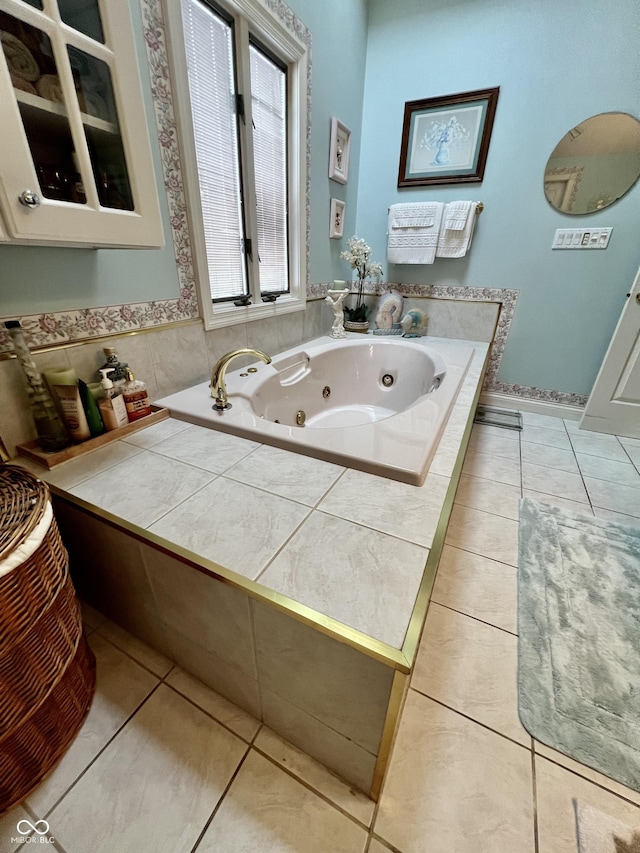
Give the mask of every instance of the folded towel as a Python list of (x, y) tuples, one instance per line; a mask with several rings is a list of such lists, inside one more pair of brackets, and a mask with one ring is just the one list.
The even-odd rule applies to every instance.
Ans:
[(45, 74), (37, 81), (36, 86), (37, 91), (40, 96), (45, 99), (57, 103), (64, 103), (64, 97), (58, 75), (49, 74)]
[(640, 853), (640, 831), (632, 828), (582, 802), (574, 800), (574, 804), (578, 834), (579, 853), (622, 853), (623, 849), (629, 853)]
[(387, 262), (397, 264), (430, 264), (434, 262), (444, 207), (442, 202), (425, 202), (423, 203), (401, 204), (390, 205), (388, 222), (388, 239)]
[(10, 33), (5, 31), (0, 31), (0, 39), (10, 72), (14, 75), (24, 80), (31, 82), (36, 81), (40, 76), (40, 69), (30, 50), (16, 37)]
[(33, 95), (37, 95), (36, 89), (31, 82), (27, 81), (12, 73), (10, 75), (13, 88), (22, 91), (27, 92)]
[(459, 201), (447, 204), (443, 219), (444, 219), (438, 242), (436, 256), (447, 258), (459, 258), (464, 256), (469, 250), (475, 226), (476, 216), (476, 203), (471, 201)]

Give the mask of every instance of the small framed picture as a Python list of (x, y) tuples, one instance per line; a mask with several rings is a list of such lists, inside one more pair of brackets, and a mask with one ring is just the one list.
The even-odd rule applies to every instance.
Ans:
[(330, 223), (329, 234), (330, 238), (338, 239), (343, 237), (344, 229), (344, 218), (345, 202), (344, 202), (334, 198), (331, 199), (330, 214)]
[(499, 93), (499, 87), (456, 94), (405, 103), (398, 182), (398, 187), (422, 186), (426, 185), (481, 182), (483, 178)]
[(346, 184), (348, 179), (349, 153), (351, 130), (336, 118), (334, 116), (331, 120), (330, 153), (329, 158), (329, 178), (341, 184)]

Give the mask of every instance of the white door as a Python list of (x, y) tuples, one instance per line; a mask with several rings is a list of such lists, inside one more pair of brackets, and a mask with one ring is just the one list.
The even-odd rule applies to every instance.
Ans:
[(640, 438), (640, 274), (639, 270), (604, 359), (587, 404), (581, 424), (581, 428), (612, 434)]

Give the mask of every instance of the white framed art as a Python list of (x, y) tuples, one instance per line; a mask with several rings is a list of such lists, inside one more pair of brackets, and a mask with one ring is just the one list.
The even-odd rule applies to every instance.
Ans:
[(331, 197), (330, 216), (330, 220), (329, 237), (333, 239), (338, 239), (343, 237), (344, 229), (344, 218), (345, 202), (339, 200)]
[(346, 184), (348, 179), (349, 156), (350, 140), (351, 133), (350, 129), (336, 118), (334, 116), (331, 120), (330, 151), (329, 160), (329, 178), (341, 184)]

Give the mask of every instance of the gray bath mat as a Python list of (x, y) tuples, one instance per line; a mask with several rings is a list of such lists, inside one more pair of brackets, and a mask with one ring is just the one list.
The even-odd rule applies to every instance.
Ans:
[(518, 683), (520, 720), (534, 738), (636, 790), (640, 790), (640, 529), (581, 515), (526, 498), (520, 504), (518, 590), (519, 671)]

